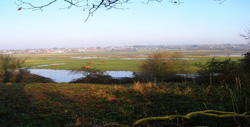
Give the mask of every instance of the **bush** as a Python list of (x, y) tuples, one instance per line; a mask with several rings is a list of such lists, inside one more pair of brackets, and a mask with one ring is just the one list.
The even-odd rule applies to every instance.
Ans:
[(79, 73), (83, 74), (83, 77), (78, 79), (76, 79), (70, 82), (71, 83), (96, 83), (107, 84), (111, 82), (112, 82), (112, 77), (105, 72), (97, 69), (93, 69), (84, 67), (80, 67), (82, 68), (72, 69), (73, 74), (74, 73)]
[(25, 64), (26, 59), (20, 59), (10, 55), (2, 55), (1, 53), (0, 58), (0, 82), (6, 83), (8, 82), (25, 83), (31, 83), (36, 82), (43, 83), (54, 82), (52, 79), (37, 75), (32, 74), (28, 71), (29, 67), (24, 67), (24, 62)]
[(44, 77), (39, 75), (33, 74), (32, 75), (29, 71), (25, 73), (24, 72), (22, 80), (20, 80), (20, 83), (54, 83), (54, 81), (50, 78)]
[(158, 52), (160, 53), (155, 53), (149, 56), (148, 59), (143, 62), (139, 67), (139, 72), (135, 73), (135, 77), (139, 78), (140, 80), (153, 81), (173, 81), (171, 80), (178, 81), (183, 79), (181, 77), (176, 75), (178, 73), (184, 73), (188, 72), (190, 65), (184, 58), (182, 54), (178, 52)]
[(231, 82), (233, 81), (240, 76), (240, 72), (239, 69), (238, 64), (236, 61), (232, 61), (230, 58), (226, 60), (222, 61), (214, 58), (210, 60), (212, 61), (207, 62), (198, 73), (199, 76), (196, 81), (199, 83), (218, 83)]
[(0, 66), (1, 74), (3, 77), (3, 83), (5, 83), (9, 82), (11, 78), (16, 71), (18, 71), (16, 75), (17, 76), (16, 78), (16, 82), (20, 82), (20, 79), (21, 81), (23, 75), (27, 69), (24, 69), (23, 66), (26, 60), (27, 59), (19, 59), (13, 56), (9, 55), (5, 55), (1, 54), (0, 57)]
[(250, 52), (246, 52), (248, 53), (244, 54), (244, 58), (240, 60), (240, 67), (242, 74), (242, 80), (246, 82), (250, 82)]

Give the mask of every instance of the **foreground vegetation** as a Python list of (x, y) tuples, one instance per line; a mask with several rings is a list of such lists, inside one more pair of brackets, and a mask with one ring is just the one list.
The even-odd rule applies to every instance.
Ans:
[[(1, 126), (73, 126), (132, 126), (136, 120), (148, 117), (154, 117), (170, 115), (185, 115), (190, 112), (206, 110), (217, 110), (230, 112), (243, 113), (249, 111), (250, 105), (250, 100), (249, 86), (247, 87), (242, 84), (235, 85), (237, 84), (205, 85), (197, 85), (191, 82), (185, 83), (163, 83), (159, 84), (153, 83), (142, 83), (136, 82), (133, 84), (129, 85), (107, 85), (85, 84), (57, 84), (51, 83), (43, 84), (39, 83), (31, 84), (0, 84), (0, 120)], [(213, 127), (218, 126), (248, 126), (250, 123), (250, 119), (241, 117), (217, 118), (201, 115), (194, 115), (189, 119), (179, 118), (171, 120), (154, 120), (141, 123), (137, 126), (180, 126), (209, 126)]]
[[(106, 126), (170, 126), (175, 126), (179, 127), (186, 126), (250, 126), (250, 116), (249, 112), (250, 104), (249, 80), (250, 74), (249, 70), (250, 64), (250, 52), (246, 53), (241, 60), (223, 59), (217, 59), (213, 58), (205, 63), (195, 64), (186, 60), (183, 54), (167, 52), (151, 54), (148, 59), (143, 61), (138, 68), (138, 72), (135, 73), (135, 77), (121, 80), (114, 79), (102, 71), (91, 67), (95, 62), (90, 60), (86, 65), (78, 64), (82, 67), (71, 70), (76, 73), (82, 73), (85, 77), (76, 80), (71, 83), (53, 83), (51, 79), (30, 74), (24, 63), (25, 60), (10, 56), (1, 55), (0, 81), (4, 83), (0, 85), (0, 125), (8, 127), (11, 126)], [(189, 77), (177, 74), (194, 72), (192, 65), (198, 67), (197, 76)], [(111, 61), (99, 61), (97, 65), (107, 64)], [(50, 67), (56, 67), (53, 63)], [(68, 62), (76, 62), (74, 60)], [(107, 83), (105, 85), (100, 83)]]

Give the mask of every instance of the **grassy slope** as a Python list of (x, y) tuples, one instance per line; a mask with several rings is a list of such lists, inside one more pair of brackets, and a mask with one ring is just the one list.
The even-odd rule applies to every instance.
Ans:
[[(115, 125), (119, 126), (126, 125), (130, 126), (137, 120), (143, 118), (153, 116), (161, 116), (178, 114), (182, 115), (190, 112), (209, 109), (228, 111), (234, 111), (230, 94), (228, 86), (198, 86), (188, 82), (187, 86), (182, 83), (166, 83), (156, 86), (153, 84), (140, 84), (136, 83), (133, 85), (106, 85), (84, 84), (43, 84), (37, 83), (35, 84), (0, 84), (0, 122), (1, 126), (86, 126), (96, 126)], [(143, 125), (154, 126), (175, 126), (180, 125), (193, 126), (197, 125), (220, 126), (236, 126), (237, 124), (233, 118), (219, 119), (208, 117), (195, 116), (190, 120), (184, 120), (179, 119), (170, 121), (154, 121)], [(237, 100), (238, 93), (236, 88), (232, 88), (235, 95), (236, 100), (235, 105), (242, 107), (238, 101), (244, 101), (242, 100)], [(237, 122), (241, 125), (246, 125), (246, 119), (242, 119), (236, 118)], [(245, 105), (249, 109), (250, 104), (248, 101)], [(242, 89), (240, 95), (245, 94), (244, 89)], [(238, 111), (241, 113), (244, 111), (240, 110)]]

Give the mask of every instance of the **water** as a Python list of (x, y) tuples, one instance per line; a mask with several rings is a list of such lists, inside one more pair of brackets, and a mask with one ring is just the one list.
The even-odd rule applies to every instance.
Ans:
[(149, 58), (147, 58), (119, 58), (122, 60), (145, 60)]
[[(69, 70), (60, 70), (44, 69), (30, 69), (30, 71), (31, 73), (46, 77), (53, 79), (56, 82), (69, 82), (73, 80), (74, 79), (80, 78), (84, 76), (82, 74), (74, 73), (73, 73)], [(131, 77), (133, 77), (133, 72), (131, 71), (107, 71), (107, 75), (108, 74), (114, 78)]]
[(107, 57), (70, 57), (70, 59), (101, 59), (102, 58), (103, 59)]

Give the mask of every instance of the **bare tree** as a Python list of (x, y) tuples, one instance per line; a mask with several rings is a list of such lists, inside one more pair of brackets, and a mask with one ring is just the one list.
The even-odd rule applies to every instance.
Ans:
[[(83, 9), (83, 11), (87, 10), (88, 11), (88, 15), (85, 21), (87, 21), (89, 17), (93, 15), (98, 9), (103, 8), (108, 9), (106, 10), (113, 9), (121, 9), (123, 8), (119, 8), (119, 6), (130, 2), (130, 0), (45, 0), (49, 2), (44, 3), (46, 4), (40, 5), (35, 5), (34, 2), (28, 2), (31, 0), (16, 0), (16, 4), (18, 7), (18, 9), (19, 11), (23, 9), (34, 10), (42, 10), (47, 7), (53, 4), (61, 2), (68, 4), (69, 5), (65, 8), (69, 9), (73, 7), (78, 7)], [(182, 4), (184, 2), (181, 0), (169, 0), (169, 2), (173, 4), (178, 5)], [(147, 1), (143, 3), (157, 2), (161, 2), (165, 0), (145, 0)], [(212, 1), (216, 1), (220, 3), (222, 3), (226, 0), (214, 0)]]
[(250, 28), (248, 26), (244, 31), (246, 32), (244, 34), (240, 34), (240, 36), (244, 38), (244, 39), (248, 41), (249, 44), (250, 42)]

